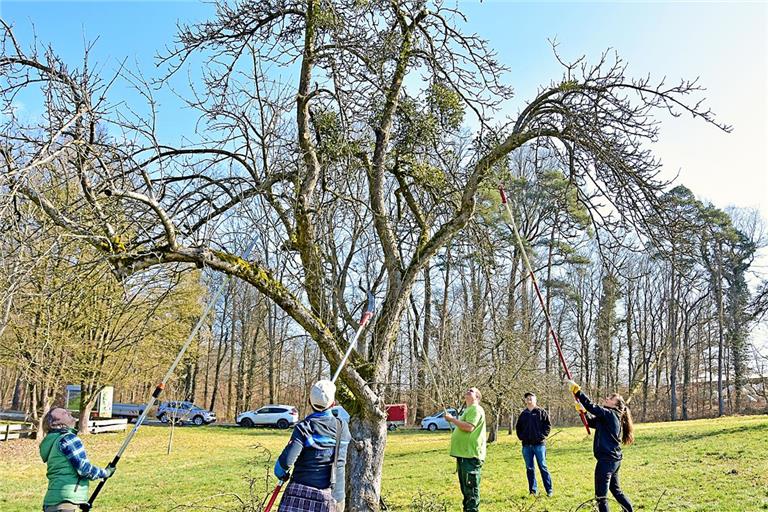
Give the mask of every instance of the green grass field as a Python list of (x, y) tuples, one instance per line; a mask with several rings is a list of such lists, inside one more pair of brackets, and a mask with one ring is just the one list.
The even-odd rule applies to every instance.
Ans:
[[(637, 443), (625, 451), (621, 483), (637, 510), (680, 511), (755, 511), (768, 509), (768, 416), (756, 416), (637, 425)], [(100, 511), (193, 510), (192, 503), (221, 506), (215, 510), (239, 510), (236, 495), (248, 502), (250, 482), (254, 493), (262, 497), (274, 481), (266, 482), (266, 449), (277, 455), (290, 435), (288, 431), (212, 427), (175, 429), (172, 454), (166, 455), (169, 431), (168, 427), (143, 427), (126, 453), (114, 478), (107, 484), (96, 509)], [(593, 495), (591, 441), (580, 428), (554, 429), (548, 448), (548, 464), (553, 474), (555, 497), (534, 499), (527, 496), (527, 485), (518, 440), (503, 433), (499, 442), (489, 446), (481, 487), (482, 511), (571, 511)], [(445, 503), (448, 511), (460, 510), (460, 495), (452, 458), (447, 456), (448, 434), (404, 431), (389, 435), (382, 493), (391, 510), (444, 510), (441, 506), (414, 506), (419, 500), (438, 505)], [(44, 464), (39, 459), (34, 440), (0, 443), (0, 510), (6, 512), (39, 510), (46, 484)], [(101, 434), (84, 440), (92, 462), (104, 465), (117, 449), (125, 434)]]

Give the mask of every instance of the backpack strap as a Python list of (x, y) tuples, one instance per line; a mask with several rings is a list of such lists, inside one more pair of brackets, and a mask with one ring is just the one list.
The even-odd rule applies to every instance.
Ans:
[(335, 440), (333, 463), (331, 470), (330, 481), (330, 489), (333, 490), (335, 486), (336, 482), (336, 474), (339, 455), (340, 447), (341, 437), (343, 426), (342, 422), (337, 416), (335, 418), (337, 425)]

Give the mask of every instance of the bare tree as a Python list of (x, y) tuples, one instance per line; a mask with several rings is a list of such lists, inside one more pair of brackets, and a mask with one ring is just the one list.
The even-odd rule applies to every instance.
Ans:
[[(499, 177), (500, 162), (513, 151), (536, 139), (562, 157), (563, 167), (597, 226), (613, 221), (599, 203), (610, 204), (620, 219), (651, 231), (647, 216), (658, 208), (658, 164), (643, 144), (658, 137), (657, 111), (691, 115), (721, 127), (695, 97), (701, 90), (695, 81), (671, 85), (627, 78), (625, 62), (607, 53), (596, 63), (564, 62), (563, 79), (542, 88), (511, 124), (493, 125), (490, 117), (511, 91), (501, 81), (505, 69), (483, 39), (461, 32), (462, 13), (441, 3), (268, 0), (218, 4), (215, 19), (182, 28), (162, 61), (171, 75), (189, 61), (205, 63), (201, 84), (193, 84), (190, 105), (200, 110), (202, 129), (191, 146), (171, 147), (158, 140), (152, 92), (136, 75), (128, 76), (147, 97), (149, 108), (136, 114), (108, 101), (110, 81), (102, 81), (87, 64), (72, 70), (50, 52), (24, 51), (6, 25), (0, 69), (3, 108), (11, 107), (15, 93), (33, 84), (43, 84), (47, 108), (44, 126), (27, 126), (13, 116), (4, 128), (2, 148), (6, 169), (1, 185), (14, 199), (35, 203), (39, 214), (98, 249), (121, 279), (159, 264), (190, 263), (241, 278), (270, 299), (313, 339), (332, 368), (338, 364), (354, 321), (357, 282), (377, 291), (381, 302), (364, 351), (355, 354), (341, 375), (354, 416), (351, 427), (356, 443), (351, 451), (349, 508), (378, 511), (386, 428), (383, 400), (400, 325), (414, 286), (431, 259), (467, 225), (475, 211), (477, 191), (486, 180)], [(265, 251), (246, 261), (234, 255), (245, 245), (246, 231), (262, 240)], [(476, 142), (467, 147), (462, 121), (468, 112), (481, 126)], [(263, 69), (292, 66), (291, 80), (279, 84)], [(274, 273), (273, 255), (285, 252), (289, 265), (283, 274)], [(68, 187), (66, 196), (53, 196), (46, 185), (54, 178)]]

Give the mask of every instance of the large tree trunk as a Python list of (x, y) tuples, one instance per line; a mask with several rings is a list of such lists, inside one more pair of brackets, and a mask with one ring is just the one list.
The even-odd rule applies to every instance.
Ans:
[(227, 383), (226, 417), (229, 419), (234, 419), (233, 408), (233, 386), (234, 372), (235, 346), (237, 337), (236, 332), (236, 328), (239, 320), (238, 316), (239, 310), (242, 306), (242, 303), (238, 304), (236, 293), (233, 293), (231, 324), (230, 328), (231, 334), (229, 349), (228, 374)]
[(516, 317), (517, 312), (516, 309), (517, 302), (515, 293), (517, 285), (517, 274), (521, 256), (518, 248), (516, 245), (513, 250), (513, 255), (512, 262), (510, 266), (510, 274), (507, 301), (507, 330), (511, 333), (515, 333)]
[(44, 425), (45, 415), (52, 405), (52, 401), (51, 397), (47, 394), (43, 392), (41, 408), (42, 414), (39, 414), (36, 420), (36, 439), (39, 444), (44, 437)]
[(77, 431), (80, 436), (89, 434), (88, 422), (96, 400), (97, 396), (95, 388), (91, 385), (86, 385), (85, 383), (81, 383), (81, 389), (79, 415), (80, 415), (78, 423)]
[(211, 357), (213, 350), (213, 327), (209, 326), (210, 328), (207, 332), (207, 345), (205, 361), (205, 368), (203, 390), (203, 403), (208, 404), (209, 382), (210, 371), (211, 365)]
[[(368, 412), (364, 417), (353, 416), (350, 422), (350, 431), (353, 439), (349, 449), (346, 470), (347, 491), (346, 509), (357, 512), (364, 511), (377, 512), (381, 511), (379, 498), (381, 490), (382, 473), (387, 435), (387, 426), (385, 416), (370, 416)], [(354, 481), (354, 485), (348, 484)]]
[(197, 358), (193, 364), (193, 367), (191, 379), (191, 386), (189, 394), (189, 401), (194, 402), (196, 397), (197, 379), (198, 379), (199, 365)]
[(669, 384), (670, 386), (670, 421), (677, 421), (677, 411), (678, 407), (677, 390), (678, 355), (677, 318), (676, 281), (675, 283), (676, 271), (673, 265), (670, 288), (669, 313), (669, 323), (668, 327), (670, 354), (669, 360), (670, 364)]
[(263, 319), (258, 319), (251, 346), (251, 351), (247, 374), (247, 378), (245, 404), (245, 408), (248, 409), (252, 407), (255, 375), (256, 371), (258, 350), (258, 344), (262, 326)]
[(276, 377), (277, 371), (277, 366), (276, 361), (277, 357), (276, 350), (276, 341), (277, 333), (276, 325), (277, 319), (276, 312), (276, 308), (272, 308), (268, 317), (268, 330), (267, 334), (268, 352), (268, 381), (269, 403), (274, 404), (278, 403), (277, 398), (277, 381)]
[(245, 403), (245, 378), (244, 380), (245, 373), (246, 355), (245, 348), (244, 345), (241, 349), (240, 357), (238, 363), (237, 377), (235, 385), (235, 401), (234, 412), (235, 416), (242, 411), (247, 410)]
[(195, 372), (194, 368), (195, 362), (189, 362), (185, 364), (184, 373), (184, 400), (194, 402), (193, 385), (194, 374)]
[(487, 442), (491, 443), (495, 442), (498, 438), (498, 432), (500, 428), (501, 424), (502, 413), (503, 403), (503, 399), (501, 394), (499, 394), (492, 409), (491, 414), (491, 422), (490, 427), (488, 433), (488, 437)]
[(22, 395), (24, 384), (20, 374), (16, 379), (12, 399), (11, 406), (11, 410), (21, 410), (22, 406)]
[(81, 408), (81, 415), (78, 424), (78, 435), (83, 435), (90, 434), (88, 427), (88, 422), (92, 411), (94, 406), (93, 400), (84, 405), (86, 406)]
[(643, 366), (644, 370), (643, 385), (643, 396), (641, 413), (642, 421), (646, 421), (647, 416), (648, 400), (649, 387), (650, 371), (650, 357), (644, 357), (644, 361)]
[(628, 382), (631, 390), (632, 389), (634, 377), (633, 371), (634, 359), (634, 346), (632, 333), (633, 313), (633, 295), (632, 279), (627, 280), (626, 310), (626, 324), (625, 322), (628, 354), (627, 358), (628, 364)]
[[(221, 365), (226, 354), (225, 339), (225, 334), (223, 333), (219, 341), (216, 359), (216, 364), (213, 379), (213, 384), (210, 403), (209, 410), (214, 411), (218, 392), (219, 381), (221, 370)], [(226, 336), (228, 336), (227, 332)]]
[[(548, 249), (547, 263), (546, 284), (546, 304), (545, 308), (548, 315), (551, 315), (551, 279), (553, 259), (555, 235), (558, 221), (558, 212), (556, 212), (551, 231)], [(550, 364), (550, 330), (545, 328), (546, 335), (545, 342), (545, 370), (548, 375), (551, 371)]]
[(240, 343), (240, 352), (238, 360), (236, 381), (235, 386), (235, 393), (236, 397), (235, 404), (235, 415), (240, 412), (246, 410), (245, 399), (246, 392), (245, 387), (245, 382), (247, 361), (251, 351), (249, 345), (253, 342), (253, 338), (249, 332), (249, 325), (252, 320), (252, 316), (244, 316), (242, 324)]
[(215, 411), (216, 398), (217, 398), (221, 367), (223, 360), (226, 355), (226, 342), (230, 335), (231, 329), (225, 329), (228, 308), (230, 299), (231, 287), (231, 282), (230, 287), (224, 297), (223, 309), (218, 347), (216, 357), (216, 364), (214, 372), (211, 396), (209, 410)]
[(683, 333), (684, 333), (683, 344), (683, 378), (682, 401), (682, 420), (689, 420), (689, 407), (690, 379), (691, 375), (690, 362), (691, 357), (689, 333), (690, 329), (689, 323), (690, 319), (690, 313), (685, 310)]
[(724, 322), (723, 301), (722, 278), (722, 261), (721, 252), (722, 248), (718, 245), (719, 250), (717, 256), (717, 297), (718, 319), (718, 347), (717, 370), (717, 386), (718, 408), (718, 416), (723, 416), (725, 412), (723, 385), (724, 349)]
[(425, 404), (429, 396), (429, 392), (426, 388), (425, 367), (422, 357), (427, 357), (426, 353), (422, 354), (418, 330), (419, 319), (418, 311), (414, 311), (414, 321), (408, 320), (410, 342), (411, 368), (412, 390), (415, 382), (415, 393), (413, 393), (411, 402), (414, 415), (414, 422), (425, 415)]
[[(424, 271), (424, 310), (423, 329), (422, 348), (421, 352), (426, 360), (429, 358), (429, 349), (431, 334), (431, 291), (430, 269), (428, 265)], [(417, 412), (416, 414), (417, 420), (429, 414), (426, 408), (429, 393), (425, 375), (424, 360), (418, 364), (418, 384), (419, 388)]]

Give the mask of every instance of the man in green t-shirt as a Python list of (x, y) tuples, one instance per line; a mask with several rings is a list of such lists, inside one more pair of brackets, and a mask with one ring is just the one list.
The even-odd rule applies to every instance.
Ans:
[(477, 512), (479, 508), (479, 489), (482, 467), (486, 454), (486, 425), (484, 409), (480, 406), (481, 396), (480, 390), (473, 387), (468, 390), (465, 395), (466, 408), (458, 419), (446, 412), (445, 419), (456, 427), (452, 433), (451, 440), (450, 455), (457, 459), (457, 466), (460, 485), (463, 496), (463, 512)]

